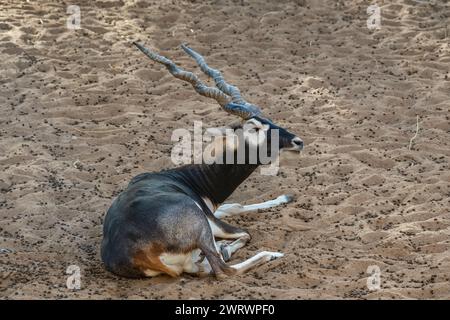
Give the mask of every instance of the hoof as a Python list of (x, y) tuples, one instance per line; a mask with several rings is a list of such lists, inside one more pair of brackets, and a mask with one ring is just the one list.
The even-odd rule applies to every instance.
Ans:
[(289, 203), (293, 201), (295, 196), (291, 195), (285, 194), (287, 195), (282, 195), (277, 198), (281, 203)]
[(268, 252), (270, 258), (269, 262), (270, 261), (283, 257), (284, 255), (283, 253), (275, 252)]
[(222, 257), (224, 261), (229, 261), (231, 256), (230, 255), (229, 250), (227, 250), (227, 245), (222, 245), (220, 248), (220, 250)]

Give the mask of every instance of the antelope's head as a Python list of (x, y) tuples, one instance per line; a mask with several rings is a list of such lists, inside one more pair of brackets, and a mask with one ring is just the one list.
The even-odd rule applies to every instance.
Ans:
[(163, 56), (157, 54), (135, 42), (134, 43), (137, 47), (152, 60), (164, 65), (173, 76), (177, 78), (191, 83), (198, 94), (215, 99), (225, 111), (241, 118), (241, 124), (232, 126), (234, 131), (240, 129), (243, 133), (243, 142), (250, 148), (260, 148), (264, 146), (271, 156), (274, 156), (272, 148), (274, 141), (278, 149), (277, 154), (284, 150), (298, 152), (303, 149), (303, 141), (296, 135), (290, 132), (286, 129), (274, 123), (268, 118), (264, 117), (259, 107), (249, 103), (243, 99), (238, 88), (226, 82), (221, 73), (217, 70), (209, 67), (202, 56), (198, 53), (185, 45), (181, 46), (184, 51), (196, 61), (202, 71), (214, 80), (216, 87), (207, 87), (194, 73), (183, 70), (177, 66), (170, 60)]

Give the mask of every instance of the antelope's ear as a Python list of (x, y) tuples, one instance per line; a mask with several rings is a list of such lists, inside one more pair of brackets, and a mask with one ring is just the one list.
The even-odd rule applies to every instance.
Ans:
[(264, 124), (259, 121), (255, 119), (250, 119), (245, 122), (244, 126), (249, 129), (254, 129), (258, 131), (261, 130), (265, 131), (269, 130), (270, 126), (266, 124)]

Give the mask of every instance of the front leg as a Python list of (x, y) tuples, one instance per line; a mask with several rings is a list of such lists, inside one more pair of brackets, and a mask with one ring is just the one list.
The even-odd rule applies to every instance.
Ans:
[(212, 232), (214, 236), (219, 238), (226, 239), (231, 239), (248, 238), (250, 241), (250, 236), (248, 232), (244, 229), (233, 226), (219, 219), (214, 216), (208, 216), (208, 221)]
[(214, 216), (219, 219), (224, 217), (236, 215), (245, 212), (252, 211), (260, 209), (265, 209), (277, 206), (283, 204), (291, 202), (294, 198), (290, 195), (281, 195), (275, 199), (271, 200), (261, 203), (249, 205), (242, 205), (237, 203), (231, 204), (223, 204), (214, 212)]
[(245, 246), (248, 241), (248, 239), (244, 237), (242, 237), (232, 242), (227, 240), (223, 240), (219, 241), (216, 242), (216, 246), (218, 250), (221, 254), (224, 261), (226, 262), (230, 260), (232, 255), (233, 254), (241, 248)]
[(243, 247), (249, 242), (251, 238), (250, 234), (246, 231), (240, 228), (232, 226), (214, 217), (208, 217), (208, 221), (210, 225), (213, 234), (215, 238), (230, 239), (237, 239), (231, 243), (227, 241), (222, 241), (216, 242), (216, 248), (218, 252), (220, 252), (224, 261), (228, 261), (233, 253), (239, 249)]

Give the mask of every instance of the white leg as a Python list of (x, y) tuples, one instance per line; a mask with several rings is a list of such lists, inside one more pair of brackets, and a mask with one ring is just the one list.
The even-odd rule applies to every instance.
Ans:
[(243, 237), (247, 237), (249, 241), (250, 239), (250, 235), (245, 230), (229, 225), (226, 223), (220, 220), (216, 221), (211, 221), (213, 220), (208, 218), (208, 222), (211, 228), (212, 234), (213, 232), (214, 237), (218, 237), (224, 239), (237, 239)]
[(233, 253), (234, 253), (241, 248), (245, 246), (248, 241), (248, 238), (242, 238), (238, 239), (233, 242), (223, 240), (216, 242), (216, 247), (218, 247), (220, 254), (221, 252), (222, 257), (225, 262), (229, 261)]
[[(276, 252), (263, 251), (248, 259), (240, 263), (230, 266), (237, 270), (237, 274), (242, 274), (248, 271), (253, 268), (269, 261), (282, 257), (283, 255), (282, 253)], [(204, 256), (200, 255), (199, 250), (194, 250), (192, 257), (189, 262), (187, 260), (183, 271), (187, 273), (196, 274), (199, 276), (203, 276), (211, 274), (212, 269), (208, 261)], [(241, 247), (241, 244), (236, 243), (241, 240), (237, 240), (227, 246), (230, 251), (230, 255)], [(220, 244), (215, 244), (218, 246)]]
[(237, 274), (242, 274), (246, 272), (250, 269), (257, 266), (269, 261), (282, 257), (284, 255), (281, 253), (275, 252), (263, 251), (248, 259), (240, 263), (230, 266), (233, 268), (237, 270)]
[(214, 217), (221, 218), (238, 214), (245, 212), (252, 211), (260, 209), (265, 209), (277, 206), (283, 204), (291, 202), (293, 199), (293, 197), (289, 195), (281, 195), (275, 199), (271, 200), (261, 203), (249, 205), (242, 205), (237, 203), (231, 204), (222, 204), (214, 213)]

